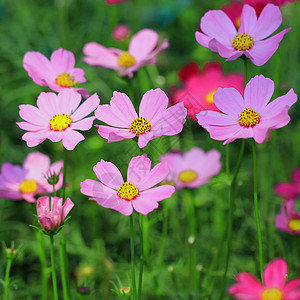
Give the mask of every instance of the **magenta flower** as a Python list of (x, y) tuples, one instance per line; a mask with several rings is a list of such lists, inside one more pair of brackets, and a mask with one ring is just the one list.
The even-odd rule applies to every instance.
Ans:
[(83, 69), (79, 68), (74, 68), (75, 64), (75, 58), (73, 53), (64, 49), (60, 48), (53, 52), (51, 56), (50, 61), (42, 54), (38, 52), (28, 52), (24, 55), (23, 62), (23, 66), (24, 68), (35, 83), (41, 86), (48, 86), (52, 91), (59, 92), (66, 88), (75, 90), (81, 94), (86, 99), (89, 95), (88, 90), (81, 88), (77, 88), (77, 83), (81, 83), (86, 82), (84, 75), (85, 73)]
[(160, 163), (151, 169), (151, 161), (145, 153), (143, 155), (132, 158), (129, 164), (127, 172), (127, 180), (125, 183), (119, 170), (113, 163), (102, 160), (95, 165), (93, 169), (100, 182), (91, 179), (87, 179), (81, 183), (81, 193), (90, 196), (89, 200), (94, 200), (100, 205), (104, 207), (113, 209), (127, 216), (132, 214), (133, 208), (139, 213), (145, 215), (152, 211), (158, 207), (158, 202), (171, 197), (175, 190), (174, 186), (168, 185), (164, 185), (153, 187), (165, 179), (169, 173), (169, 169), (164, 163)]
[(98, 128), (98, 132), (103, 138), (107, 139), (109, 143), (119, 141), (125, 139), (131, 139), (138, 135), (138, 145), (141, 149), (146, 146), (150, 140), (166, 135), (168, 136), (175, 135), (181, 132), (186, 119), (187, 111), (184, 107), (183, 103), (179, 103), (169, 108), (167, 108), (169, 100), (165, 93), (160, 88), (154, 90), (150, 90), (145, 93), (141, 101), (139, 108), (139, 116), (138, 116), (132, 103), (128, 96), (124, 93), (114, 92), (109, 106), (108, 104), (100, 105), (95, 112), (95, 117), (111, 126), (96, 125)]
[(232, 88), (219, 88), (214, 95), (214, 102), (217, 107), (222, 113), (211, 111), (202, 111), (197, 115), (198, 123), (206, 129), (210, 133), (210, 137), (216, 140), (225, 140), (224, 144), (230, 143), (238, 138), (253, 138), (257, 143), (261, 143), (265, 140), (268, 129), (277, 129), (283, 127), (289, 123), (290, 119), (288, 114), (288, 110), (297, 100), (297, 96), (291, 88), (287, 94), (276, 99), (269, 103), (274, 91), (274, 82), (270, 79), (266, 78), (262, 75), (253, 77), (245, 88), (244, 99), (236, 89)]
[(292, 174), (292, 182), (282, 182), (276, 185), (275, 184), (274, 191), (276, 195), (281, 196), (287, 199), (294, 199), (300, 196), (300, 168), (296, 168)]
[(278, 48), (279, 44), (283, 37), (290, 29), (286, 29), (275, 35), (267, 39), (266, 38), (274, 32), (280, 25), (282, 21), (282, 16), (279, 8), (271, 4), (265, 6), (258, 19), (254, 8), (244, 4), (240, 20), (240, 26), (237, 32), (235, 26), (227, 15), (221, 10), (213, 10), (209, 11), (202, 17), (200, 25), (202, 32), (196, 32), (196, 39), (198, 43), (214, 52), (218, 52), (221, 57), (227, 58), (227, 61), (234, 60), (244, 54), (248, 58), (257, 66), (263, 65), (268, 61)]
[(229, 287), (228, 293), (234, 296), (234, 299), (239, 300), (244, 300), (248, 299), (257, 300), (296, 300), (300, 299), (300, 278), (293, 279), (286, 283), (286, 281), (288, 274), (288, 266), (285, 260), (281, 258), (277, 258), (270, 262), (265, 268), (263, 274), (263, 284), (259, 281), (252, 275), (246, 272), (242, 272), (236, 276), (237, 283)]
[(62, 140), (63, 146), (68, 150), (73, 150), (80, 141), (84, 140), (84, 136), (75, 130), (88, 130), (92, 127), (95, 116), (84, 118), (95, 110), (100, 102), (98, 95), (96, 93), (90, 97), (80, 106), (81, 98), (80, 94), (71, 89), (65, 89), (57, 95), (53, 93), (41, 93), (37, 100), (37, 107), (30, 105), (20, 105), (20, 117), (27, 122), (18, 122), (17, 124), (21, 129), (29, 131), (22, 136), (22, 140), (26, 141), (28, 147), (33, 147), (43, 142), (44, 140), (49, 139), (53, 142), (58, 142)]
[(159, 36), (155, 31), (148, 29), (144, 29), (133, 35), (130, 41), (128, 51), (124, 51), (113, 48), (107, 48), (95, 42), (90, 42), (85, 45), (82, 52), (87, 56), (82, 59), (85, 63), (95, 66), (100, 66), (118, 71), (119, 76), (127, 76), (131, 78), (135, 72), (145, 65), (156, 63), (156, 55), (164, 49), (168, 48), (169, 44), (167, 40), (164, 40), (155, 50), (156, 44), (157, 46)]
[(130, 1), (128, 0), (106, 0), (106, 2), (108, 5), (112, 5), (127, 1)]
[(116, 26), (113, 31), (112, 34), (113, 39), (117, 41), (122, 41), (129, 37), (130, 31), (129, 27), (127, 25), (123, 24), (120, 24)]
[(211, 150), (206, 153), (200, 148), (195, 147), (184, 153), (176, 152), (172, 152), (165, 154), (160, 157), (160, 161), (164, 163), (168, 166), (170, 171), (167, 181), (175, 184), (176, 189), (180, 189), (185, 187), (190, 188), (195, 188), (205, 184), (209, 183), (210, 177), (214, 176), (220, 172), (221, 166), (220, 158), (221, 156), (219, 151), (215, 150)]
[(63, 161), (58, 161), (50, 165), (50, 157), (39, 152), (33, 152), (28, 154), (23, 163), (23, 167), (11, 164), (7, 162), (2, 164), (0, 178), (0, 197), (9, 199), (18, 200), (24, 199), (29, 202), (36, 202), (35, 196), (39, 194), (49, 193), (53, 192), (53, 186), (48, 183), (47, 178), (50, 174), (54, 174), (58, 175), (58, 181), (55, 185), (55, 189), (58, 190), (62, 187), (62, 173), (60, 172), (63, 167)]
[(300, 234), (300, 212), (296, 212), (294, 208), (296, 200), (290, 200), (292, 199), (289, 200), (284, 202), (281, 206), (281, 213), (276, 215), (275, 222), (275, 226), (281, 231), (286, 232), (292, 234)]
[[(44, 196), (37, 199), (37, 207), (36, 205), (38, 219), (42, 227), (47, 231), (51, 231), (56, 229), (62, 225), (69, 212), (73, 208), (74, 204), (69, 197), (62, 206), (63, 199), (58, 197), (52, 197)], [(50, 207), (50, 200), (51, 202), (51, 210)]]

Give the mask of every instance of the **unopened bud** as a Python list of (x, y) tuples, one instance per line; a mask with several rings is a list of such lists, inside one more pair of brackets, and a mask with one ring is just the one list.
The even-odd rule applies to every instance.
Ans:
[(203, 265), (199, 264), (196, 265), (196, 270), (199, 272), (201, 272), (203, 268)]
[(8, 259), (12, 259), (16, 258), (17, 254), (17, 250), (13, 248), (6, 248), (5, 251), (6, 255)]
[(194, 236), (190, 236), (188, 239), (188, 241), (189, 245), (193, 245), (195, 241), (195, 237)]
[(89, 287), (85, 286), (79, 286), (77, 289), (80, 294), (82, 295), (86, 295), (90, 294), (91, 291)]
[(168, 269), (169, 272), (173, 272), (174, 271), (174, 267), (173, 266), (169, 266)]
[(59, 179), (59, 174), (57, 174), (54, 172), (50, 170), (49, 171), (46, 176), (46, 178), (49, 184), (52, 185), (56, 185), (58, 183)]

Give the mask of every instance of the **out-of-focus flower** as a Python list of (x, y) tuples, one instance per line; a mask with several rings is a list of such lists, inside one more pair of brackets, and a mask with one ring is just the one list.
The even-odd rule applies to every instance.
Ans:
[(110, 104), (99, 105), (95, 113), (96, 118), (101, 121), (108, 124), (110, 126), (97, 125), (99, 134), (109, 142), (114, 142), (126, 139), (131, 139), (138, 135), (138, 145), (141, 149), (146, 146), (150, 140), (166, 135), (168, 136), (175, 135), (181, 132), (186, 119), (187, 111), (184, 107), (183, 103), (179, 103), (167, 109), (169, 101), (167, 95), (159, 88), (154, 90), (150, 90), (145, 93), (141, 101), (139, 109), (139, 116), (138, 116), (132, 103), (128, 96), (124, 93), (114, 92)]
[(128, 298), (131, 296), (131, 288), (129, 286), (125, 286), (119, 289), (121, 290), (119, 291), (121, 295), (122, 296)]
[(29, 202), (36, 202), (35, 196), (39, 194), (50, 193), (53, 191), (53, 186), (48, 183), (46, 177), (49, 171), (58, 174), (58, 181), (55, 186), (55, 190), (59, 190), (62, 186), (62, 176), (61, 170), (63, 167), (63, 161), (58, 161), (50, 165), (50, 157), (39, 152), (33, 152), (28, 154), (23, 163), (23, 167), (11, 164), (7, 162), (2, 164), (0, 178), (0, 197), (16, 200), (21, 200), (23, 199)]
[(255, 65), (260, 66), (265, 64), (277, 50), (280, 42), (285, 34), (291, 29), (289, 28), (267, 39), (280, 25), (282, 21), (282, 17), (279, 7), (269, 4), (264, 7), (258, 19), (254, 8), (244, 4), (240, 20), (240, 26), (238, 32), (228, 16), (221, 10), (212, 10), (207, 12), (201, 19), (200, 27), (202, 32), (196, 31), (196, 39), (198, 43), (214, 52), (218, 52), (221, 57), (227, 58), (227, 61), (234, 60), (243, 55), (250, 59)]
[(90, 96), (84, 103), (79, 106), (81, 99), (81, 95), (73, 90), (65, 89), (57, 95), (53, 93), (41, 93), (37, 100), (37, 107), (30, 105), (20, 105), (20, 117), (27, 122), (17, 122), (17, 124), (21, 129), (29, 131), (23, 135), (22, 139), (26, 141), (28, 147), (33, 147), (43, 142), (44, 140), (49, 139), (53, 142), (57, 142), (62, 141), (64, 147), (68, 150), (73, 150), (80, 141), (84, 140), (84, 136), (75, 130), (88, 130), (92, 127), (95, 117), (85, 117), (96, 109), (100, 102), (99, 98), (97, 94)]
[(210, 177), (214, 176), (220, 172), (221, 166), (220, 158), (221, 156), (219, 151), (215, 150), (211, 150), (205, 153), (202, 149), (195, 147), (184, 153), (176, 152), (172, 152), (165, 154), (160, 157), (160, 161), (166, 164), (169, 168), (170, 172), (167, 178), (167, 182), (174, 182), (176, 189), (180, 189), (184, 187), (191, 188), (195, 188), (208, 183), (210, 181)]
[(129, 35), (130, 31), (128, 26), (123, 24), (118, 24), (114, 29), (112, 33), (112, 36), (114, 40), (119, 41), (125, 40)]
[[(37, 216), (40, 224), (45, 231), (53, 231), (59, 228), (63, 223), (68, 214), (75, 204), (68, 197), (63, 205), (62, 204), (63, 199), (58, 197), (54, 197), (42, 196), (37, 199), (37, 207), (36, 205), (37, 212)], [(50, 207), (50, 203), (51, 201), (51, 210)]]
[(283, 127), (289, 123), (290, 119), (288, 110), (297, 100), (297, 96), (291, 88), (287, 94), (276, 99), (269, 103), (274, 91), (274, 81), (261, 75), (253, 77), (245, 88), (244, 99), (235, 88), (219, 88), (214, 97), (215, 104), (222, 113), (211, 111), (202, 111), (197, 115), (198, 123), (206, 129), (210, 133), (210, 137), (216, 140), (225, 140), (224, 144), (230, 143), (238, 138), (253, 138), (257, 143), (261, 143), (265, 140), (268, 129), (277, 129)]
[(77, 84), (80, 83), (86, 82), (84, 75), (85, 73), (83, 69), (79, 68), (75, 68), (75, 58), (73, 53), (64, 49), (60, 48), (53, 52), (49, 61), (44, 55), (39, 52), (32, 51), (25, 54), (23, 60), (23, 66), (24, 68), (35, 83), (41, 86), (48, 86), (52, 90), (56, 92), (60, 92), (64, 89), (73, 89), (80, 93), (84, 98), (88, 98), (89, 94), (87, 90), (82, 88), (77, 88)]
[[(242, 11), (243, 5), (242, 3), (236, 0), (233, 0), (228, 3), (222, 6), (221, 8), (227, 15), (233, 23), (237, 29), (239, 28), (240, 24), (240, 19)], [(252, 4), (251, 6), (253, 6)]]
[(198, 64), (195, 62), (190, 62), (179, 70), (178, 75), (179, 79), (184, 82), (189, 79), (192, 75), (199, 74), (200, 72)]
[(102, 160), (95, 165), (93, 169), (100, 182), (95, 180), (87, 179), (81, 183), (81, 193), (90, 196), (89, 200), (94, 200), (100, 205), (104, 207), (113, 209), (127, 216), (132, 214), (134, 208), (139, 213), (146, 215), (158, 207), (158, 202), (171, 197), (175, 190), (174, 186), (170, 185), (164, 185), (153, 187), (161, 182), (167, 177), (169, 170), (166, 164), (160, 163), (151, 169), (151, 161), (145, 153), (143, 155), (132, 158), (128, 166), (127, 175), (127, 180), (125, 183), (118, 168), (113, 163)]
[(286, 232), (292, 234), (300, 234), (300, 212), (296, 212), (294, 208), (296, 200), (290, 200), (292, 199), (285, 201), (284, 202), (281, 206), (281, 213), (276, 215), (275, 224), (276, 227), (281, 231)]
[(156, 63), (156, 55), (164, 49), (168, 48), (169, 44), (167, 40), (165, 40), (156, 48), (159, 36), (156, 32), (150, 29), (144, 29), (133, 35), (130, 41), (128, 50), (126, 51), (113, 48), (107, 48), (95, 42), (90, 42), (85, 45), (82, 52), (86, 55), (82, 60), (86, 63), (95, 66), (100, 66), (118, 71), (119, 76), (127, 76), (131, 78), (135, 72), (145, 65)]
[(171, 99), (171, 103), (176, 103), (183, 102), (185, 107), (187, 108), (187, 113), (189, 117), (197, 121), (196, 115), (201, 111), (206, 110), (220, 111), (214, 103), (213, 96), (219, 87), (225, 88), (226, 87), (232, 87), (236, 89), (243, 95), (244, 89), (244, 78), (242, 74), (235, 73), (231, 73), (227, 75), (224, 74), (222, 68), (221, 64), (217, 63), (206, 63), (203, 69), (203, 72), (199, 73), (193, 73), (187, 77), (184, 83), (184, 87), (176, 91)]
[(253, 299), (258, 300), (285, 300), (283, 299), (295, 300), (300, 299), (300, 278), (293, 279), (286, 283), (286, 281), (288, 274), (288, 266), (285, 260), (281, 258), (277, 258), (270, 262), (265, 268), (263, 274), (263, 284), (254, 277), (253, 275), (246, 272), (242, 272), (236, 276), (236, 283), (229, 287), (228, 292), (230, 294), (237, 300)]
[(108, 5), (112, 5), (117, 4), (123, 2), (130, 1), (128, 0), (106, 0), (106, 2)]
[(274, 190), (275, 194), (276, 194), (287, 199), (294, 199), (300, 196), (300, 168), (296, 168), (292, 174), (292, 182), (282, 182), (276, 185), (275, 184)]

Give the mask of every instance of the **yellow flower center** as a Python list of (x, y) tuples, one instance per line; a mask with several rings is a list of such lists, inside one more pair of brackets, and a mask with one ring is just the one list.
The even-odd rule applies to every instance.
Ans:
[(37, 184), (35, 180), (25, 180), (23, 181), (22, 181), (19, 188), (21, 193), (32, 193), (36, 191), (37, 189)]
[(253, 38), (249, 35), (245, 33), (237, 33), (232, 42), (233, 47), (237, 50), (249, 50), (253, 45)]
[(118, 196), (122, 199), (128, 200), (132, 200), (138, 195), (139, 191), (138, 189), (133, 183), (129, 182), (124, 182), (118, 189)]
[(63, 131), (67, 128), (70, 127), (71, 123), (73, 122), (71, 118), (63, 113), (64, 114), (58, 115), (54, 115), (54, 117), (49, 121), (50, 125), (50, 129), (56, 131)]
[(214, 90), (212, 91), (207, 94), (206, 94), (205, 98), (205, 102), (209, 104), (213, 104), (214, 103), (213, 96), (217, 90)]
[(76, 85), (77, 81), (74, 80), (74, 77), (67, 73), (61, 73), (56, 79), (56, 83), (60, 86), (64, 88), (74, 87)]
[(277, 288), (268, 288), (264, 290), (261, 295), (261, 300), (283, 300), (283, 296), (284, 296), (282, 292)]
[(244, 126), (245, 127), (252, 127), (256, 125), (260, 121), (260, 117), (258, 113), (251, 108), (246, 107), (241, 113), (240, 113), (238, 121), (240, 125)]
[(300, 230), (300, 219), (292, 219), (290, 220), (289, 221), (289, 229), (293, 231), (297, 231)]
[(130, 130), (131, 132), (136, 134), (137, 135), (142, 134), (146, 132), (150, 131), (151, 127), (151, 125), (147, 119), (142, 117), (138, 117), (133, 120), (130, 126)]
[(134, 65), (135, 65), (136, 61), (135, 58), (126, 51), (125, 51), (119, 56), (118, 61), (118, 65), (125, 68), (128, 68)]
[(195, 172), (191, 170), (187, 170), (182, 172), (179, 174), (179, 180), (186, 183), (193, 182), (198, 176), (199, 175)]

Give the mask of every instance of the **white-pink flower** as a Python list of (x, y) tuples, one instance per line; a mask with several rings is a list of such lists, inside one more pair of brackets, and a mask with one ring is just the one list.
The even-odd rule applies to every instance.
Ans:
[(159, 88), (154, 90), (150, 90), (145, 93), (141, 101), (139, 108), (139, 116), (136, 112), (132, 102), (126, 94), (117, 92), (114, 92), (110, 104), (99, 105), (95, 113), (96, 118), (103, 122), (108, 124), (110, 126), (97, 125), (99, 134), (109, 142), (114, 142), (126, 139), (131, 139), (138, 135), (138, 145), (141, 149), (146, 146), (150, 140), (160, 137), (164, 135), (170, 136), (175, 135), (182, 131), (186, 119), (187, 111), (182, 102), (168, 108), (167, 109), (169, 101), (167, 95)]
[(127, 175), (127, 181), (124, 182), (123, 178), (119, 170), (113, 163), (102, 160), (95, 165), (93, 169), (100, 182), (95, 180), (87, 179), (81, 183), (81, 193), (90, 196), (89, 200), (94, 200), (100, 205), (104, 207), (113, 209), (127, 216), (132, 214), (133, 209), (140, 213), (145, 215), (157, 208), (159, 201), (169, 198), (173, 194), (175, 190), (174, 186), (168, 185), (154, 186), (160, 183), (167, 177), (169, 170), (166, 164), (160, 163), (151, 169), (151, 161), (145, 153), (143, 155), (132, 158), (128, 166)]
[(44, 55), (39, 52), (32, 51), (25, 54), (23, 60), (23, 66), (24, 68), (35, 83), (41, 86), (48, 86), (52, 90), (56, 92), (60, 92), (64, 89), (73, 89), (80, 93), (84, 98), (88, 98), (89, 94), (87, 90), (82, 88), (77, 88), (77, 84), (80, 83), (86, 82), (84, 75), (85, 73), (83, 69), (79, 68), (75, 68), (75, 57), (73, 53), (64, 49), (60, 48), (53, 52), (49, 61)]
[(132, 77), (134, 72), (135, 72), (145, 65), (156, 63), (156, 55), (163, 50), (169, 47), (169, 42), (165, 40), (156, 48), (159, 36), (156, 32), (150, 29), (144, 29), (132, 36), (127, 51), (113, 48), (107, 48), (95, 42), (90, 42), (85, 45), (82, 52), (87, 56), (82, 59), (85, 63), (95, 66), (99, 66), (111, 69), (116, 70), (120, 76), (125, 76)]
[(64, 147), (68, 150), (73, 150), (80, 141), (84, 140), (84, 136), (76, 130), (88, 130), (92, 127), (95, 116), (85, 117), (96, 109), (100, 102), (100, 100), (97, 94), (92, 95), (80, 105), (81, 99), (81, 95), (73, 90), (65, 89), (57, 95), (54, 93), (41, 93), (37, 100), (37, 107), (28, 104), (19, 106), (20, 110), (20, 117), (26, 121), (24, 122), (18, 122), (17, 124), (21, 129), (29, 131), (21, 137), (26, 141), (28, 147), (33, 147), (43, 142), (44, 140), (49, 139), (53, 142), (57, 142), (62, 141)]

